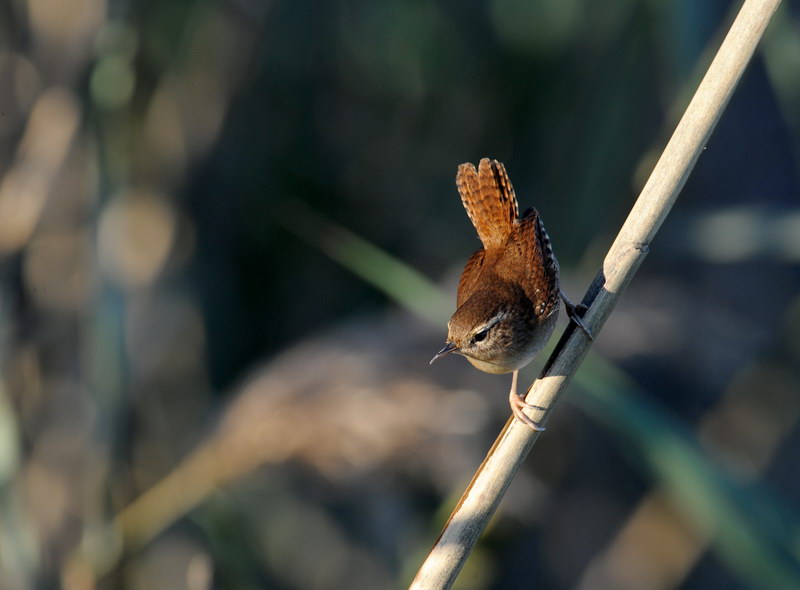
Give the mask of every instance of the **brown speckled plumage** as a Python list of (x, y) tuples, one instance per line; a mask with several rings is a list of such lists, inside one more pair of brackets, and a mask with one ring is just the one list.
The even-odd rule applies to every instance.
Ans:
[(491, 373), (515, 372), (510, 398), (511, 406), (518, 418), (535, 428), (540, 428), (520, 410), (527, 405), (516, 396), (516, 372), (531, 361), (546, 343), (554, 329), (560, 302), (559, 269), (549, 238), (537, 211), (531, 207), (519, 218), (517, 200), (503, 163), (484, 158), (477, 169), (470, 163), (459, 165), (456, 182), (462, 201), (483, 245), (467, 261), (458, 286), (457, 308), (448, 325), (448, 343), (433, 360), (451, 352), (465, 356), (476, 368)]

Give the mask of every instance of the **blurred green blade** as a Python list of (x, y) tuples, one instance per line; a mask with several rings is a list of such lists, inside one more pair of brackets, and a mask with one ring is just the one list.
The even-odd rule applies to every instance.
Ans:
[(432, 281), (411, 267), (345, 228), (327, 218), (299, 199), (287, 200), (278, 220), (285, 228), (318, 248), (325, 254), (399, 304), (433, 324), (442, 325), (452, 312), (452, 303)]
[(704, 452), (694, 435), (666, 409), (659, 406), (621, 371), (595, 355), (589, 355), (575, 379), (583, 394), (571, 397), (572, 402), (619, 436), (624, 451), (635, 458), (663, 488), (691, 525), (710, 536), (713, 547), (730, 570), (756, 588), (800, 588), (800, 559), (798, 543), (800, 539), (800, 527), (794, 510), (777, 499), (762, 485), (739, 481)]

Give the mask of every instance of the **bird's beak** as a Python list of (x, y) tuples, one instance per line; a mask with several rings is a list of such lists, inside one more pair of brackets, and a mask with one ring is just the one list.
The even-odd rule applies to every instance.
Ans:
[(458, 352), (459, 348), (455, 343), (451, 341), (452, 342), (447, 342), (445, 346), (436, 354), (430, 362), (431, 364), (440, 358), (449, 354), (453, 352)]

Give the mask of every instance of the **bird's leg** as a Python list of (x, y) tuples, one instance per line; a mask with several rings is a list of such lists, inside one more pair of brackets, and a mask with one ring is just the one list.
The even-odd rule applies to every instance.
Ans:
[(581, 316), (585, 314), (588, 308), (583, 304), (575, 305), (567, 298), (563, 291), (560, 290), (560, 295), (565, 305), (565, 309), (570, 320), (576, 324), (586, 335), (590, 340), (594, 340), (592, 333), (583, 321)]
[(523, 408), (532, 409), (538, 409), (542, 410), (545, 409), (525, 402), (523, 396), (517, 393), (517, 388), (518, 376), (519, 370), (513, 372), (511, 389), (509, 395), (509, 400), (512, 411), (515, 417), (536, 431), (544, 431), (545, 429), (530, 418), (522, 410)]

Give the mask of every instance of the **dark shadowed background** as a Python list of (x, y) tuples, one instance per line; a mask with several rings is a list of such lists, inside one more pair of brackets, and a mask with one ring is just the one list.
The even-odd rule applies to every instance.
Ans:
[[(460, 267), (479, 244), (453, 185), (457, 164), (490, 156), (505, 162), (523, 209), (535, 204), (549, 230), (570, 298), (580, 300), (740, 3), (724, 1), (578, 0), (227, 0), (13, 0), (0, 4), (0, 583), (2, 589), (379, 589), (407, 585), (506, 418), (509, 377), (480, 374), (458, 357), (427, 365), (443, 343)], [(785, 1), (642, 268), (611, 318), (459, 578), (457, 589), (800, 588), (800, 427), (800, 3)], [(527, 386), (543, 365), (540, 357), (522, 375)]]

